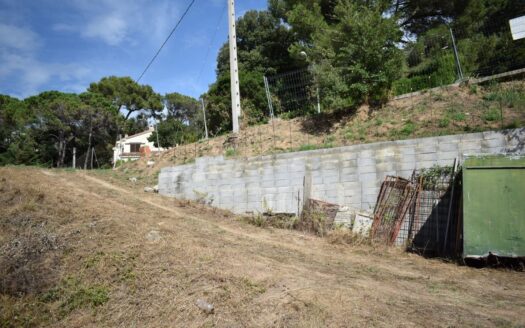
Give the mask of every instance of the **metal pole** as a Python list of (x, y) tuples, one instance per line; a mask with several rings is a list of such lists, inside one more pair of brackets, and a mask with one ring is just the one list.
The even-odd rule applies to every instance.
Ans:
[(462, 81), (463, 79), (463, 75), (461, 67), (457, 49), (455, 41), (455, 38), (451, 27), (449, 25), (449, 29), (451, 36), (454, 53), (455, 60), (457, 68), (459, 80)]
[(273, 121), (273, 119), (274, 115), (273, 106), (270, 93), (268, 81), (266, 76), (263, 76), (264, 86), (265, 84), (265, 90), (267, 98), (269, 111), (270, 116)]
[(235, 17), (234, 0), (228, 0), (228, 9), (229, 31), (229, 43), (230, 65), (231, 98), (232, 108), (232, 117), (233, 133), (239, 133), (239, 118), (241, 114), (240, 95), (239, 81), (238, 74), (238, 66), (237, 57)]
[(452, 170), (452, 174), (450, 180), (452, 184), (451, 192), (449, 200), (449, 205), (447, 217), (447, 222), (446, 226), (445, 235), (442, 251), (442, 254), (444, 254), (447, 246), (449, 228), (450, 224), (452, 206), (454, 197), (455, 182), (456, 167), (456, 163), (457, 159), (454, 159), (453, 167)]
[(317, 103), (317, 112), (319, 115), (321, 111), (320, 102), (319, 89), (318, 85), (316, 89)]
[(205, 139), (208, 139), (208, 132), (206, 120), (205, 107), (204, 100), (205, 99), (201, 98), (202, 107), (204, 123), (205, 131)]
[(157, 152), (161, 151), (160, 150), (159, 136), (158, 129), (158, 124), (156, 120), (155, 121), (155, 128), (157, 143)]
[(76, 147), (73, 147), (73, 152), (72, 167), (74, 170), (76, 167)]

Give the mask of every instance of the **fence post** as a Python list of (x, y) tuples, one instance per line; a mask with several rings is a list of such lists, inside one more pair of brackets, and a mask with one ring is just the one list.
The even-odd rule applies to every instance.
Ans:
[(269, 111), (270, 117), (272, 121), (274, 117), (274, 115), (273, 106), (271, 98), (271, 96), (269, 88), (268, 80), (266, 76), (263, 76), (264, 86), (265, 84), (265, 90), (267, 98)]

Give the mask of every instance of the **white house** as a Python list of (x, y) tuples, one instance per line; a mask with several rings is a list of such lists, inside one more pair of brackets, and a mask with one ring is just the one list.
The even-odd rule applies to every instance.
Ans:
[(155, 147), (153, 142), (148, 141), (148, 139), (152, 134), (154, 130), (153, 126), (148, 128), (150, 129), (130, 136), (127, 135), (123, 138), (117, 141), (116, 145), (113, 149), (114, 153), (113, 158), (113, 163), (115, 163), (119, 160), (123, 160), (125, 161), (132, 160), (136, 160), (143, 156), (148, 156), (153, 152), (158, 152), (164, 149)]

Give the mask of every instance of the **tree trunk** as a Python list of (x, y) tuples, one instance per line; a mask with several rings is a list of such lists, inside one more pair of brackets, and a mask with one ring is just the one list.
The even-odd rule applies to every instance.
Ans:
[(88, 146), (86, 155), (84, 163), (84, 170), (88, 169), (87, 168), (88, 162), (89, 152), (91, 148), (92, 132), (92, 125), (90, 122), (90, 130), (88, 140)]
[(58, 152), (57, 167), (62, 167), (65, 159), (66, 142), (65, 137), (63, 132), (60, 132), (58, 139)]

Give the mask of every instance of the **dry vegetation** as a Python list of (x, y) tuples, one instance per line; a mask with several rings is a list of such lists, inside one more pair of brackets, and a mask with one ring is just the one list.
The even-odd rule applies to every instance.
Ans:
[[(476, 269), (424, 258), (398, 250), (356, 243), (337, 235), (325, 239), (289, 230), (256, 227), (227, 212), (192, 203), (139, 192), (123, 185), (117, 186), (97, 176), (78, 172), (24, 168), (0, 168), (0, 327), (39, 326), (66, 327), (256, 327), (309, 327), (378, 326), (382, 327), (441, 326), (525, 326), (525, 276), (522, 272), (490, 269)], [(195, 305), (196, 299), (203, 299), (215, 305), (214, 314), (206, 314)]]
[(118, 172), (122, 175), (142, 178), (138, 185), (154, 184), (160, 168), (194, 161), (195, 157), (224, 155), (225, 157), (240, 156), (255, 156), (290, 151), (307, 150), (381, 141), (441, 135), (475, 132), (525, 126), (525, 81), (516, 81), (483, 86), (476, 85), (457, 87), (450, 87), (435, 91), (429, 91), (415, 97), (392, 101), (380, 108), (363, 107), (354, 112), (318, 116), (288, 120), (277, 119), (269, 124), (249, 127), (241, 131), (236, 146), (232, 145), (229, 136), (221, 136), (207, 140), (174, 148), (154, 159), (155, 165), (148, 167), (145, 160), (124, 164)]

